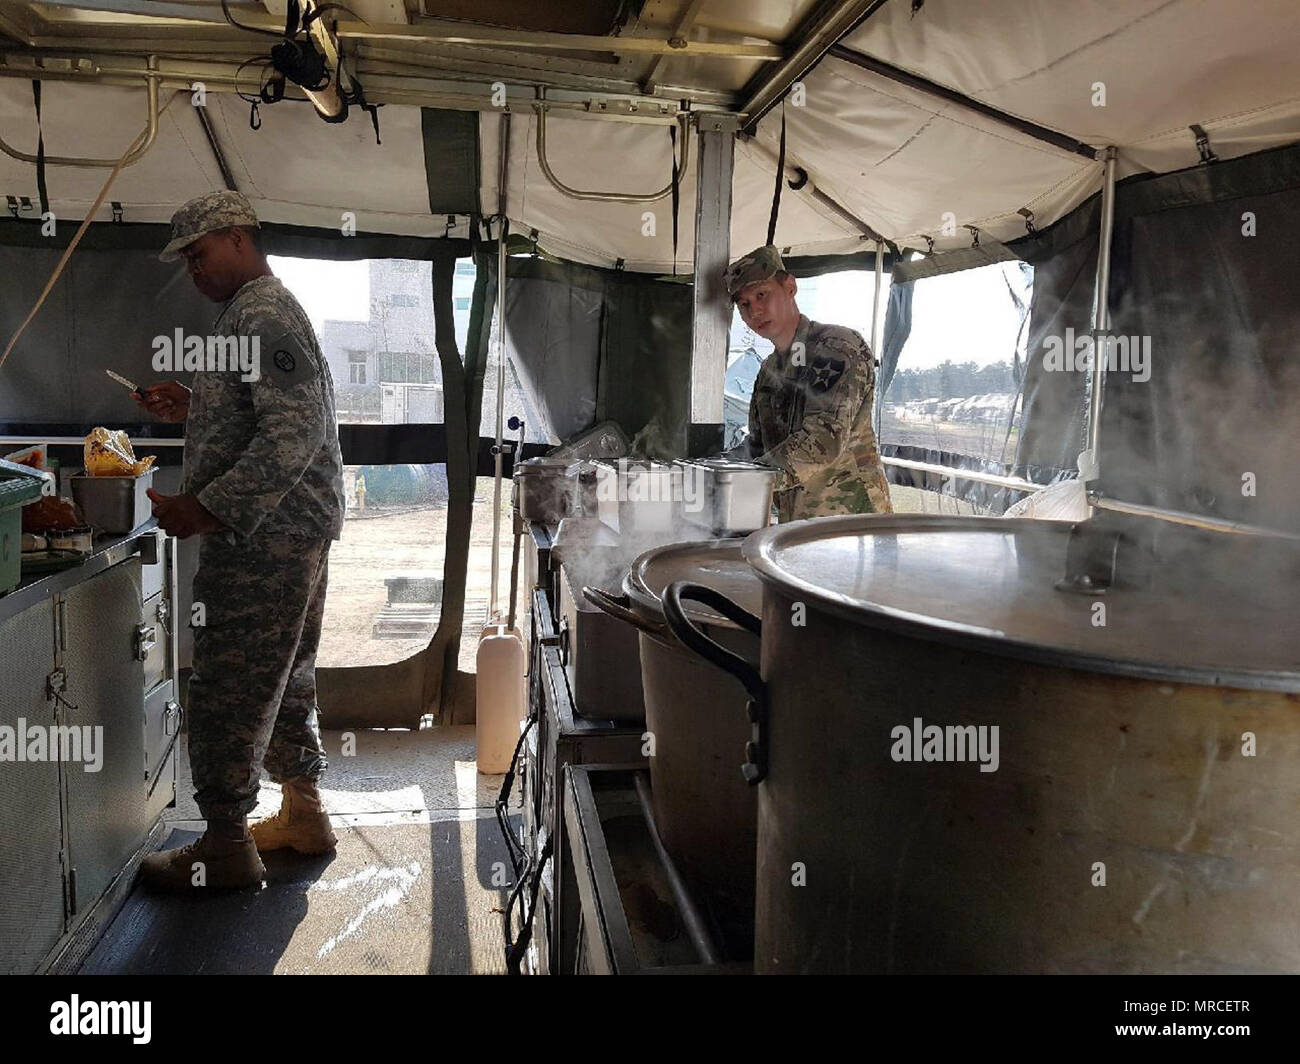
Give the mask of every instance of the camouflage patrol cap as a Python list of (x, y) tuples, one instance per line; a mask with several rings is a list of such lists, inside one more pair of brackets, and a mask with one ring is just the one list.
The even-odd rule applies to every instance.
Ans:
[(190, 200), (171, 216), (172, 238), (158, 257), (166, 263), (180, 259), (180, 251), (208, 233), (222, 229), (241, 226), (260, 227), (257, 217), (249, 201), (243, 194), (233, 191), (214, 191)]
[(733, 298), (746, 286), (769, 279), (787, 270), (776, 247), (771, 245), (765, 245), (733, 261), (724, 271), (723, 280), (729, 296)]

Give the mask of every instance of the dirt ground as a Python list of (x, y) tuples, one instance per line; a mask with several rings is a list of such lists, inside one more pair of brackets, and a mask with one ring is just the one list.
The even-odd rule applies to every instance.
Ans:
[[(362, 515), (349, 508), (342, 537), (331, 551), (324, 629), (317, 666), (339, 667), (389, 663), (406, 658), (427, 644), (429, 636), (414, 639), (374, 638), (372, 628), (387, 599), (386, 576), (420, 574), (443, 577), (447, 511), (444, 506), (438, 505), (388, 514), (371, 510)], [(475, 498), (466, 597), (465, 621), (459, 667), (473, 672), (479, 623), (485, 618), (490, 584), (493, 480), (480, 477)], [(511, 550), (510, 484), (505, 482), (502, 489), (502, 510), (500, 598), (503, 604), (508, 594)]]

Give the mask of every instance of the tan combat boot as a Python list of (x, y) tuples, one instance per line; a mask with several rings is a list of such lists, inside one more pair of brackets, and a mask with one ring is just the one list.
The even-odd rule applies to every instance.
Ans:
[(245, 821), (217, 821), (213, 820), (200, 839), (190, 845), (149, 855), (143, 859), (140, 869), (142, 881), (155, 888), (179, 891), (198, 891), (204, 889), (239, 889), (260, 885), (265, 876), (265, 869)]
[(302, 855), (315, 856), (333, 852), (337, 843), (316, 784), (310, 780), (287, 781), (282, 787), (282, 807), (276, 815), (251, 825), (251, 833), (259, 853), (288, 848)]

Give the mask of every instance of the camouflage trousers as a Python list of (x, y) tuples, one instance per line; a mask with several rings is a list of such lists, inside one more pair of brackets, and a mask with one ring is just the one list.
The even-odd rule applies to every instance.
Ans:
[(196, 608), (193, 670), (188, 689), (189, 752), (197, 802), (205, 819), (238, 819), (255, 808), (262, 767), (277, 782), (320, 779), (327, 766), (317, 719), (315, 668), (326, 594), (330, 540), (255, 533), (251, 536), (203, 535), (193, 587)]

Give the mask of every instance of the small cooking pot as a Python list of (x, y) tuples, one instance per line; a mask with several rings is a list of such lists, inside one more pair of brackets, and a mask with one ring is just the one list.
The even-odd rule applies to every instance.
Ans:
[(623, 596), (615, 596), (591, 586), (582, 591), (587, 600), (637, 629), (647, 728), (652, 745), (650, 760), (653, 810), (662, 841), (688, 880), (698, 890), (721, 932), (727, 952), (734, 959), (747, 958), (752, 947), (754, 882), (757, 812), (755, 792), (740, 772), (741, 752), (750, 736), (746, 690), (725, 673), (700, 659), (673, 635), (664, 616), (663, 590), (678, 578), (691, 577), (717, 598), (689, 606), (693, 623), (740, 661), (756, 660), (760, 643), (759, 618), (729, 601), (725, 595), (755, 607), (761, 600), (761, 586), (742, 556), (738, 539), (658, 546), (635, 559), (623, 583)]

